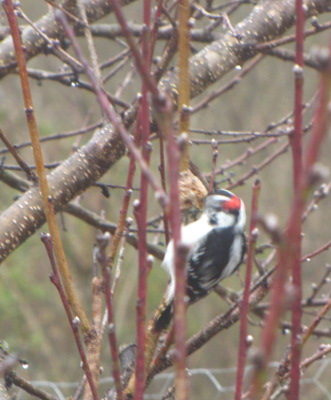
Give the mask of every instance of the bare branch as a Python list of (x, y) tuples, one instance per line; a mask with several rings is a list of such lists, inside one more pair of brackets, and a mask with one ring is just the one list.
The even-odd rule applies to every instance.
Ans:
[[(53, 49), (48, 48), (48, 42), (40, 36), (40, 33), (33, 27), (28, 26), (24, 29), (21, 36), (23, 44), (26, 50), (25, 54), (27, 60), (41, 53), (48, 52)], [(65, 34), (61, 26), (56, 20), (53, 10), (50, 10), (49, 13), (40, 18), (35, 24), (39, 31), (43, 32), (47, 36), (52, 39), (61, 42), (65, 39)], [(16, 61), (13, 49), (12, 39), (9, 35), (0, 45), (0, 78), (13, 71), (16, 67)], [(111, 12), (111, 4), (106, 0), (83, 0), (82, 2), (86, 10), (87, 17), (90, 23), (96, 21)], [(63, 8), (75, 16), (79, 16), (79, 12), (72, 0), (64, 0), (62, 4)], [(123, 5), (128, 4), (135, 0), (122, 0)]]

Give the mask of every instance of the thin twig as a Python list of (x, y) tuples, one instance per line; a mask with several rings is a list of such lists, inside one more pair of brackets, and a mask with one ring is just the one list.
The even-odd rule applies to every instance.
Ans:
[(164, 116), (171, 120), (165, 125), (158, 125), (166, 139), (166, 150), (168, 165), (168, 178), (169, 196), (171, 207), (169, 207), (168, 219), (170, 224), (174, 249), (174, 253), (175, 285), (174, 312), (174, 327), (175, 335), (176, 357), (175, 361), (176, 369), (176, 399), (181, 400), (188, 399), (188, 380), (186, 368), (186, 348), (185, 344), (186, 324), (186, 311), (187, 305), (185, 301), (186, 289), (186, 260), (188, 247), (180, 243), (181, 237), (181, 218), (179, 198), (179, 189), (178, 185), (180, 164), (180, 153), (175, 138), (171, 123), (172, 117), (171, 108)]
[[(178, 104), (179, 126), (179, 134), (185, 133), (189, 136), (190, 110), (190, 71), (189, 67), (190, 47), (190, 34), (189, 30), (190, 4), (188, 0), (179, 0), (178, 3)], [(183, 148), (180, 161), (180, 171), (187, 171), (190, 166), (190, 162), (189, 147), (187, 141), (186, 141)]]
[(3, 131), (4, 130), (0, 129), (0, 138), (7, 147), (8, 151), (10, 152), (17, 162), (21, 168), (26, 174), (29, 180), (36, 183), (38, 179), (36, 175), (31, 170), (28, 165), (23, 159), (15, 147), (11, 142), (7, 136)]
[[(227, 312), (216, 317), (203, 329), (190, 338), (186, 343), (187, 355), (190, 355), (199, 349), (218, 333), (225, 329), (227, 329), (239, 321), (240, 315), (239, 299), (237, 303), (232, 306)], [(252, 307), (260, 302), (267, 294), (269, 290), (270, 276), (271, 274), (267, 273), (251, 290), (249, 302), (251, 308)], [(173, 365), (175, 360), (176, 354), (174, 350), (171, 350), (164, 359), (154, 373), (158, 373)]]
[(78, 327), (81, 321), (78, 316), (74, 316), (72, 313), (68, 298), (67, 297), (65, 292), (54, 256), (52, 239), (50, 235), (45, 233), (41, 233), (41, 238), (46, 250), (51, 264), (52, 272), (50, 279), (58, 291), (69, 322), (71, 328), (75, 339), (76, 345), (78, 349), (82, 363), (83, 368), (92, 393), (93, 400), (97, 400), (99, 399), (97, 391), (85, 352), (80, 337)]
[(60, 42), (56, 40), (50, 38), (29, 19), (25, 14), (21, 8), (18, 8), (17, 13), (20, 17), (24, 19), (32, 28), (36, 30), (40, 36), (46, 42), (48, 46), (48, 51), (50, 51), (60, 59), (64, 63), (70, 65), (74, 72), (78, 73), (82, 71), (82, 65), (68, 53), (60, 46)]
[(148, 89), (155, 97), (159, 97), (159, 90), (154, 80), (146, 67), (144, 60), (137, 47), (133, 39), (125, 17), (124, 16), (120, 4), (118, 0), (110, 0), (112, 7), (114, 13), (123, 31), (123, 33), (127, 41), (131, 51), (131, 53), (135, 61), (136, 66), (142, 78)]
[[(287, 36), (270, 41), (269, 42), (261, 43), (256, 46), (257, 50), (271, 49), (275, 47), (293, 42), (296, 38), (296, 34), (292, 34)], [(304, 32), (304, 36), (305, 38), (315, 34), (324, 30), (330, 29), (331, 27), (331, 22), (327, 22), (323, 24), (320, 24), (315, 22), (315, 26), (314, 27), (309, 29)]]
[(42, 150), (40, 145), (37, 124), (34, 114), (34, 110), (27, 70), (26, 65), (26, 61), (21, 40), (12, 0), (5, 0), (3, 4), (9, 23), (14, 44), (19, 72), (25, 108), (26, 116), (30, 134), (37, 171), (40, 189), (43, 201), (44, 210), (51, 235), (54, 241), (55, 254), (61, 275), (64, 287), (74, 314), (78, 316), (81, 322), (81, 328), (86, 335), (90, 328), (89, 322), (81, 305), (74, 287), (68, 264), (66, 260), (58, 226), (56, 221), (53, 202), (48, 185), (44, 164)]
[[(293, 202), (288, 223), (288, 227), (280, 244), (277, 267), (277, 279), (275, 279), (271, 306), (265, 322), (265, 326), (262, 336), (262, 352), (263, 356), (260, 362), (260, 366), (255, 372), (253, 379), (253, 388), (250, 394), (254, 397), (260, 390), (259, 374), (264, 368), (270, 356), (275, 340), (275, 332), (280, 317), (286, 306), (284, 297), (285, 293), (285, 281), (287, 276), (287, 272), (295, 260), (296, 249), (298, 244), (296, 240), (302, 218), (305, 203), (307, 198), (307, 194), (321, 177), (316, 170), (314, 173), (314, 166), (317, 161), (323, 140), (326, 134), (329, 114), (327, 107), (330, 95), (327, 89), (330, 79), (331, 62), (329, 58), (326, 64), (326, 69), (321, 75), (317, 107), (315, 111), (315, 121), (304, 158), (302, 178), (299, 175), (298, 191)], [(263, 399), (268, 399), (275, 385), (272, 385), (264, 395)], [(289, 363), (291, 359), (290, 353), (284, 360), (285, 363)], [(329, 45), (331, 48), (331, 39)], [(302, 346), (302, 342), (298, 344)]]
[[(148, 274), (146, 236), (148, 197), (148, 180), (142, 171), (140, 181), (140, 197), (135, 209), (135, 214), (138, 230), (138, 287), (136, 311), (136, 325), (137, 339), (136, 358), (135, 381), (135, 389), (134, 400), (142, 400), (144, 396), (146, 365), (145, 359), (146, 339), (147, 278)], [(139, 138), (140, 145), (142, 149), (142, 155), (147, 165), (149, 165), (151, 149), (150, 143), (148, 141), (150, 134), (150, 106), (148, 96), (149, 95), (147, 82), (143, 80), (142, 89), (141, 107), (138, 113), (138, 118), (136, 128), (136, 138)], [(151, 60), (151, 51), (148, 40), (151, 21), (151, 5), (150, 0), (144, 0), (143, 7), (144, 21), (146, 28), (146, 32), (143, 37), (142, 48), (142, 53), (145, 60), (144, 66), (148, 74), (150, 74)]]
[[(165, 164), (164, 147), (164, 140), (161, 134), (160, 136), (159, 142), (160, 152), (160, 164), (159, 168), (161, 180), (162, 187), (164, 191), (165, 193), (166, 191), (166, 168)], [(169, 240), (170, 240), (169, 223), (167, 213), (163, 211), (163, 220), (166, 244), (168, 244)]]
[[(78, 135), (82, 135), (101, 127), (103, 123), (104, 122), (98, 122), (83, 128), (82, 128), (64, 133), (56, 133), (56, 134), (45, 137), (40, 138), (40, 142), (45, 142), (49, 141), (56, 140), (73, 137)], [(31, 141), (27, 141), (19, 144), (14, 144), (15, 149), (19, 149), (31, 146)], [(0, 149), (0, 156), (1, 154), (5, 154), (10, 150), (6, 149)]]
[(97, 257), (98, 261), (101, 266), (104, 284), (104, 290), (107, 313), (107, 328), (108, 342), (111, 354), (112, 362), (112, 372), (114, 379), (115, 387), (118, 400), (124, 400), (121, 379), (121, 374), (116, 332), (115, 330), (113, 298), (111, 291), (111, 270), (108, 263), (108, 259), (106, 251), (110, 236), (108, 232), (104, 233), (99, 232), (97, 236)]
[[(109, 102), (105, 93), (100, 86), (98, 81), (90, 67), (79, 46), (72, 29), (66, 20), (64, 14), (57, 13), (57, 18), (63, 26), (67, 35), (71, 42), (75, 52), (82, 63), (94, 89), (98, 101), (101, 108), (104, 112), (106, 116), (112, 123), (114, 127), (119, 133), (123, 141), (148, 179), (155, 192), (158, 199), (162, 206), (165, 206), (167, 201), (167, 196), (159, 185), (154, 175), (144, 160), (141, 154), (136, 147), (118, 115), (111, 104)], [(156, 98), (162, 105), (166, 100), (161, 96)], [(159, 92), (157, 92), (158, 96)]]
[(241, 311), (240, 330), (240, 335), (238, 353), (237, 371), (235, 395), (235, 400), (241, 400), (242, 394), (244, 371), (248, 346), (247, 339), (248, 325), (249, 301), (250, 289), (253, 265), (257, 235), (256, 219), (258, 210), (258, 206), (259, 194), (261, 185), (259, 180), (256, 180), (253, 187), (249, 233), (248, 240), (248, 251), (246, 265), (246, 271), (244, 291), (240, 307)]
[(215, 184), (215, 175), (216, 165), (218, 157), (219, 152), (218, 151), (218, 146), (216, 141), (212, 139), (211, 143), (212, 151), (212, 165), (211, 169), (209, 185), (209, 189), (208, 191), (209, 193), (213, 193), (214, 192)]
[(234, 88), (238, 84), (239, 84), (246, 75), (253, 70), (258, 63), (264, 59), (264, 55), (258, 55), (249, 62), (242, 68), (240, 66), (240, 72), (231, 80), (223, 86), (207, 95), (204, 99), (199, 102), (199, 103), (192, 107), (191, 114), (195, 113), (206, 107), (214, 100), (228, 91)]
[[(302, 110), (303, 98), (303, 88), (304, 84), (303, 69), (304, 62), (303, 58), (304, 36), (304, 19), (303, 0), (296, 0), (296, 44), (294, 74), (295, 88), (294, 111), (294, 133), (289, 137), (291, 146), (293, 163), (293, 171), (294, 201), (298, 206), (303, 201), (295, 197), (305, 195), (300, 190), (303, 173), (302, 148), (303, 124)], [(303, 206), (295, 224), (295, 229), (292, 233), (293, 246), (295, 246), (291, 268), (292, 281), (294, 294), (291, 306), (292, 316), (291, 347), (291, 369), (290, 376), (289, 399), (298, 399), (300, 391), (300, 381), (301, 373), (300, 369), (301, 351), (300, 335), (301, 331), (302, 307), (301, 309), (302, 293), (302, 275), (301, 268), (302, 246), (302, 222)]]
[(6, 377), (11, 383), (20, 388), (31, 395), (38, 398), (42, 400), (57, 400), (57, 398), (53, 396), (41, 389), (37, 387), (36, 387), (26, 380), (18, 375), (13, 371), (12, 370), (6, 372)]

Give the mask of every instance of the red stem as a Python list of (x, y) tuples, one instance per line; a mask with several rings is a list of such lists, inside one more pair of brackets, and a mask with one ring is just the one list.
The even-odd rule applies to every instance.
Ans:
[(110, 349), (112, 362), (112, 372), (114, 380), (117, 399), (122, 400), (123, 396), (121, 377), (120, 365), (116, 335), (114, 317), (114, 313), (113, 300), (111, 288), (111, 265), (106, 250), (109, 240), (109, 233), (104, 233), (100, 232), (97, 236), (98, 250), (97, 259), (102, 269), (104, 291), (107, 313), (107, 327), (108, 341)]
[[(123, 34), (125, 37), (129, 46), (137, 68), (139, 72), (144, 83), (152, 94), (157, 97), (159, 96), (159, 90), (157, 86), (155, 81), (151, 75), (147, 66), (146, 60), (140, 53), (132, 36), (125, 17), (122, 10), (119, 0), (109, 0), (113, 11), (123, 31)], [(149, 28), (150, 24), (147, 24), (148, 28)], [(148, 2), (151, 0), (147, 0)]]
[(331, 298), (318, 313), (311, 324), (308, 328), (304, 335), (302, 340), (304, 345), (307, 341), (311, 336), (316, 328), (323, 318), (331, 308)]
[[(160, 165), (159, 167), (161, 179), (162, 189), (163, 187), (164, 192), (166, 192), (166, 176), (165, 169), (164, 148), (164, 141), (162, 135), (160, 135), (159, 143), (160, 147)], [(166, 243), (167, 245), (170, 239), (169, 226), (169, 224), (168, 217), (166, 212), (164, 210), (163, 215), (163, 220), (165, 235)]]
[(296, 51), (294, 71), (295, 77), (295, 87), (294, 110), (294, 132), (290, 136), (290, 142), (293, 158), (294, 190), (298, 194), (302, 175), (302, 121), (303, 99), (303, 86), (304, 82), (303, 73), (303, 61), (304, 39), (304, 21), (303, 0), (296, 0)]
[(261, 185), (259, 180), (256, 180), (253, 187), (253, 191), (250, 222), (248, 242), (248, 249), (246, 267), (245, 283), (243, 297), (240, 307), (241, 318), (240, 321), (240, 336), (238, 356), (237, 371), (236, 381), (235, 400), (241, 400), (245, 365), (247, 353), (247, 343), (248, 321), (247, 323), (249, 308), (249, 301), (252, 272), (254, 260), (256, 237), (255, 231), (256, 229), (256, 219), (258, 207), (258, 199)]
[(111, 271), (107, 264), (107, 260), (105, 259), (103, 264), (103, 277), (105, 288), (105, 296), (108, 318), (108, 338), (109, 346), (111, 351), (112, 363), (112, 372), (114, 379), (117, 399), (121, 400), (124, 398), (123, 395), (121, 380), (120, 362), (119, 361), (118, 348), (116, 335), (114, 319), (114, 311), (111, 290)]
[(259, 367), (253, 379), (253, 394), (252, 398), (256, 398), (263, 384), (262, 379), (265, 373), (266, 366), (271, 357), (276, 338), (277, 330), (280, 317), (288, 305), (286, 290), (285, 290), (288, 273), (297, 261), (297, 256), (299, 253), (297, 238), (298, 228), (301, 222), (301, 218), (304, 208), (304, 202), (301, 197), (301, 189), (299, 194), (295, 199), (292, 206), (288, 227), (281, 241), (278, 253), (278, 260), (275, 272), (275, 280), (273, 286), (271, 297), (271, 302), (269, 314), (267, 315), (262, 333), (261, 346), (261, 350), (262, 363), (259, 362)]
[[(137, 336), (135, 393), (134, 400), (142, 400), (144, 395), (145, 379), (145, 355), (146, 333), (146, 311), (147, 279), (148, 272), (147, 263), (147, 249), (146, 245), (147, 237), (146, 233), (147, 219), (148, 180), (142, 172), (140, 186), (140, 195), (139, 206), (135, 209), (135, 214), (137, 222), (138, 234), (138, 260), (139, 266), (138, 283), (137, 316)], [(143, 83), (141, 105), (137, 125), (137, 131), (138, 135), (141, 139), (142, 154), (147, 165), (149, 164), (149, 157), (150, 151), (148, 143), (148, 139), (150, 134), (150, 128), (149, 119), (150, 121), (148, 94), (148, 89), (144, 81)], [(146, 33), (143, 38), (143, 54), (149, 69), (149, 58), (148, 34)], [(144, 0), (144, 22), (149, 28), (150, 14), (146, 12), (146, 5), (150, 7), (149, 0)]]
[[(159, 26), (159, 21), (162, 15), (163, 5), (163, 0), (158, 0), (158, 3), (157, 8), (155, 13), (155, 17), (153, 26), (151, 30), (150, 39), (150, 54), (151, 56), (154, 52), (155, 46), (157, 39), (158, 30)], [(150, 64), (152, 60), (152, 56), (149, 60)]]
[[(136, 333), (137, 337), (136, 360), (136, 368), (135, 375), (136, 373), (134, 400), (143, 400), (145, 381), (145, 354), (146, 332), (146, 305), (147, 283), (147, 260), (146, 237), (147, 195), (147, 185), (143, 182), (141, 182), (141, 195), (139, 204), (134, 213), (137, 222), (138, 234), (138, 289), (136, 311)], [(142, 196), (144, 194), (146, 195), (144, 200)]]
[(212, 149), (212, 164), (210, 176), (209, 188), (208, 193), (212, 193), (214, 192), (215, 182), (215, 174), (216, 166), (218, 155), (218, 146), (216, 141), (214, 140), (213, 139), (211, 143)]
[(84, 349), (79, 333), (78, 328), (78, 324), (74, 322), (74, 320), (67, 297), (66, 296), (61, 280), (57, 267), (56, 261), (54, 255), (53, 249), (53, 245), (50, 234), (45, 233), (41, 233), (41, 240), (43, 243), (47, 252), (50, 261), (52, 272), (50, 279), (58, 291), (69, 322), (71, 328), (73, 333), (77, 348), (79, 352), (86, 378), (90, 387), (93, 398), (93, 400), (97, 400), (99, 399), (97, 391)]
[[(261, 354), (263, 360), (253, 378), (252, 398), (255, 398), (262, 385), (261, 379), (264, 372), (264, 368), (270, 359), (275, 340), (278, 323), (282, 313), (286, 308), (286, 298), (285, 285), (288, 273), (294, 265), (296, 273), (299, 268), (299, 262), (297, 256), (300, 252), (300, 248), (301, 238), (297, 238), (301, 230), (301, 220), (307, 195), (315, 182), (311, 173), (314, 165), (317, 161), (322, 142), (326, 134), (327, 118), (327, 109), (329, 94), (331, 64), (329, 59), (328, 65), (322, 75), (319, 88), (320, 94), (315, 114), (315, 121), (309, 144), (305, 156), (305, 162), (300, 180), (298, 186), (298, 191), (295, 195), (294, 201), (292, 205), (287, 229), (281, 241), (278, 253), (278, 260), (275, 275), (270, 310), (265, 321), (265, 327), (262, 333)], [(297, 368), (290, 371), (294, 382), (292, 388), (293, 397), (297, 392)], [(296, 275), (294, 284), (298, 285), (301, 276)], [(293, 357), (298, 357), (300, 349), (297, 352)], [(302, 345), (295, 342), (294, 347)], [(300, 290), (300, 286), (294, 286), (295, 288)], [(331, 40), (328, 48), (331, 48)], [(292, 293), (297, 297), (298, 293)], [(295, 307), (296, 312), (299, 307)]]
[(294, 124), (294, 133), (290, 137), (290, 143), (292, 152), (294, 176), (293, 176), (295, 204), (302, 205), (301, 213), (297, 215), (296, 221), (293, 221), (293, 241), (294, 251), (292, 263), (292, 280), (294, 295), (292, 306), (291, 356), (290, 385), (288, 396), (288, 400), (294, 400), (299, 398), (300, 390), (300, 371), (301, 349), (301, 328), (302, 310), (301, 306), (302, 296), (302, 279), (301, 264), (302, 242), (301, 229), (302, 231), (302, 215), (304, 203), (302, 200), (303, 192), (300, 191), (301, 187), (303, 174), (302, 155), (302, 124), (303, 86), (304, 82), (303, 73), (304, 28), (304, 13), (302, 0), (296, 0), (296, 30), (295, 85)]
[[(114, 316), (112, 300), (113, 296), (111, 285), (111, 269), (115, 255), (115, 251), (111, 247), (109, 259), (104, 259), (105, 266), (106, 271), (103, 270), (103, 276), (105, 285), (105, 292), (108, 320), (108, 329), (115, 326), (114, 323)], [(116, 334), (114, 328), (112, 328), (108, 333), (108, 338), (113, 367), (112, 373), (114, 378), (116, 393), (119, 400), (123, 399), (123, 395), (120, 370), (118, 350)], [(126, 192), (122, 204), (118, 226), (113, 237), (112, 246), (114, 246), (115, 237), (120, 237), (123, 233), (124, 226), (123, 224), (126, 217), (131, 196), (129, 191), (132, 189), (133, 181), (135, 170), (135, 162), (133, 157), (131, 155), (126, 185)]]
[[(137, 340), (136, 359), (135, 400), (142, 400), (144, 395), (145, 381), (145, 358), (146, 336), (146, 314), (147, 280), (148, 273), (147, 256), (148, 254), (146, 245), (147, 239), (146, 230), (147, 226), (148, 184), (148, 180), (142, 172), (141, 176), (139, 208), (138, 206), (135, 211), (137, 221), (138, 233), (138, 248), (139, 268), (138, 285), (137, 318)], [(149, 89), (152, 90), (147, 80), (143, 78), (142, 89), (142, 95), (140, 111), (136, 129), (141, 141), (142, 155), (147, 165), (149, 165), (150, 151), (150, 147), (148, 141), (150, 134), (150, 106), (148, 97)], [(143, 18), (145, 29), (142, 38), (142, 52), (143, 66), (146, 74), (150, 77), (151, 57), (154, 48), (155, 40), (152, 44), (150, 39), (151, 11), (151, 0), (144, 0), (143, 5)]]
[(169, 200), (168, 207), (164, 209), (168, 214), (174, 244), (174, 258), (175, 278), (176, 282), (175, 289), (174, 307), (175, 311), (174, 316), (174, 321), (176, 352), (176, 400), (188, 399), (188, 390), (186, 370), (186, 350), (185, 341), (186, 319), (186, 305), (185, 301), (186, 289), (186, 258), (187, 250), (186, 246), (180, 245), (181, 233), (181, 217), (178, 186), (180, 153), (175, 138), (173, 127), (173, 103), (171, 98), (167, 93), (161, 103), (158, 98), (153, 98), (154, 114), (161, 133), (166, 140), (167, 165), (168, 171)]
[[(73, 31), (66, 18), (65, 14), (57, 10), (56, 13), (56, 17), (62, 25), (71, 44), (78, 58), (83, 65), (85, 72), (89, 79), (101, 108), (108, 120), (112, 123), (114, 130), (120, 134), (122, 140), (148, 179), (156, 194), (158, 199), (162, 206), (165, 206), (167, 202), (167, 196), (159, 185), (156, 179), (137, 148), (134, 144), (129, 134), (126, 130), (119, 116), (109, 101), (106, 93), (100, 85), (98, 80), (81, 50), (79, 46)], [(162, 97), (155, 97), (155, 101), (163, 105), (166, 99)]]
[(317, 249), (308, 254), (307, 254), (303, 257), (302, 258), (302, 262), (304, 262), (308, 259), (313, 259), (311, 258), (315, 257), (321, 253), (327, 250), (331, 247), (331, 241), (329, 241)]
[(179, 204), (179, 193), (178, 186), (180, 153), (174, 136), (174, 132), (169, 130), (167, 133), (168, 178), (169, 182), (169, 196), (170, 202), (169, 219), (171, 227), (174, 246), (175, 262), (175, 273), (176, 279), (174, 305), (174, 325), (175, 335), (176, 357), (176, 399), (180, 400), (184, 400), (188, 398), (188, 387), (186, 369), (186, 347), (185, 343), (186, 325), (186, 305), (185, 301), (186, 289), (186, 260), (187, 248), (180, 244), (181, 236), (181, 216)]

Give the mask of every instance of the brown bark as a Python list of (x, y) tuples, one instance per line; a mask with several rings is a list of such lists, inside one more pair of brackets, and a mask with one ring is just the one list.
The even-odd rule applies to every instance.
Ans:
[[(236, 36), (230, 31), (195, 55), (190, 61), (191, 81), (191, 97), (196, 96), (235, 67), (243, 64), (257, 53), (254, 45), (268, 41), (273, 40), (293, 26), (294, 22), (294, 2), (290, 0), (281, 0), (276, 2), (272, 0), (263, 0), (255, 7), (250, 15), (235, 27)], [(58, 210), (100, 178), (124, 153), (125, 149), (118, 135), (108, 126), (103, 130), (97, 131), (91, 140), (56, 169), (48, 177), (56, 209)], [(45, 219), (42, 209), (42, 204), (38, 188), (34, 187), (27, 192), (10, 207), (0, 215), (0, 262), (4, 260), (7, 256), (30, 236), (44, 223)], [(331, 4), (331, 0), (311, 0), (306, 2), (306, 18), (312, 15), (324, 12)], [(96, 0), (100, 5), (100, 9), (95, 5), (96, 1), (85, 0), (89, 5), (87, 10), (91, 21), (98, 19), (107, 11), (106, 0)], [(162, 79), (160, 86), (173, 94), (175, 100), (177, 96), (177, 72), (175, 69)], [(8, 73), (12, 68), (9, 58), (9, 38), (0, 45), (0, 65), (6, 66), (2, 73)], [(39, 39), (28, 30), (23, 36), (31, 34), (28, 45), (36, 47), (36, 51), (28, 52), (28, 58), (43, 50), (45, 43), (40, 46)], [(132, 114), (131, 109), (124, 118), (124, 122), (132, 121)], [(55, 30), (54, 37), (58, 28), (54, 25), (50, 24)], [(42, 18), (52, 18), (48, 15)], [(31, 41), (34, 36), (35, 44)], [(43, 23), (42, 19), (37, 23)]]

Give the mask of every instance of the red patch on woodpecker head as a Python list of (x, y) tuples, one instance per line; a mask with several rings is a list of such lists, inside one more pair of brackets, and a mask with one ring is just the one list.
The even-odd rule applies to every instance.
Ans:
[(233, 195), (232, 197), (225, 201), (223, 205), (223, 209), (229, 211), (235, 210), (239, 210), (241, 205), (241, 202), (238, 196)]

